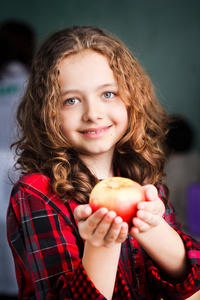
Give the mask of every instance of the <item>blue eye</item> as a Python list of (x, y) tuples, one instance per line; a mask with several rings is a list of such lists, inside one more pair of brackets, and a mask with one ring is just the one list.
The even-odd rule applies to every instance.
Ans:
[(103, 98), (107, 99), (112, 98), (115, 94), (112, 92), (106, 92), (103, 94)]
[(64, 103), (66, 105), (73, 105), (79, 102), (79, 100), (75, 98), (69, 98), (71, 99), (67, 99)]

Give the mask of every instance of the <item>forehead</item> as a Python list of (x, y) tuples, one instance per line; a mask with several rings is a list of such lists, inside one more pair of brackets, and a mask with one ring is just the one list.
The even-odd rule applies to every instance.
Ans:
[(63, 68), (63, 66), (68, 67), (72, 66), (72, 67), (76, 66), (80, 66), (80, 67), (85, 65), (86, 67), (91, 62), (96, 65), (101, 64), (103, 63), (104, 67), (106, 64), (109, 68), (109, 62), (107, 56), (99, 53), (96, 51), (90, 49), (86, 49), (74, 54), (72, 54), (62, 59), (59, 66), (59, 70)]
[(69, 85), (73, 87), (73, 85), (80, 85), (78, 86), (85, 85), (83, 86), (95, 84), (98, 85), (106, 84), (109, 82), (116, 82), (114, 74), (110, 67), (107, 57), (96, 52), (91, 50), (86, 50), (77, 54), (73, 54), (63, 59), (59, 67), (59, 79), (61, 86)]

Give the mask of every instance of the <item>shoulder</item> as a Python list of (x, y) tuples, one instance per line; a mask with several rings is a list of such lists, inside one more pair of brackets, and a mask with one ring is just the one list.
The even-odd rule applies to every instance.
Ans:
[(43, 206), (48, 206), (60, 212), (60, 213), (65, 211), (69, 209), (69, 206), (73, 211), (78, 204), (75, 200), (71, 200), (66, 203), (63, 202), (59, 195), (52, 191), (51, 181), (49, 177), (45, 175), (37, 173), (33, 173), (26, 175), (22, 176), (19, 180), (14, 186), (11, 193), (10, 202), (18, 203), (27, 202), (33, 206), (39, 206), (39, 202)]
[(30, 174), (24, 175), (20, 178), (16, 184), (20, 183), (23, 184), (28, 185), (32, 184), (30, 185), (35, 185), (37, 186), (39, 182), (44, 182), (42, 183), (49, 182), (50, 182), (50, 178), (48, 176), (38, 173), (32, 173)]
[(36, 173), (32, 173), (32, 174), (22, 176), (15, 184), (12, 191), (12, 196), (17, 193), (17, 192), (22, 191), (29, 193), (37, 192), (38, 194), (41, 193), (45, 194), (51, 192), (51, 183), (49, 177), (45, 176), (46, 175)]
[(28, 207), (32, 210), (46, 209), (54, 204), (59, 207), (65, 204), (63, 202), (59, 196), (52, 191), (50, 178), (42, 174), (33, 173), (31, 174), (22, 176), (17, 183), (13, 187), (10, 199), (10, 203), (13, 207), (17, 206), (18, 207), (24, 207), (24, 206)]

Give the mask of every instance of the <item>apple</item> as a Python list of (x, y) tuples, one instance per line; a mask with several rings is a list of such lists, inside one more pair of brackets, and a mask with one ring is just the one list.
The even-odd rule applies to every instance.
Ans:
[(96, 184), (92, 190), (90, 195), (89, 202), (93, 212), (97, 210), (102, 207), (106, 207), (110, 212), (110, 210), (115, 211), (118, 216), (119, 216), (126, 222), (131, 226), (132, 224), (132, 218), (136, 215), (137, 207), (138, 202), (145, 201), (145, 192), (140, 184), (128, 178), (118, 177), (112, 177), (108, 179), (105, 179)]

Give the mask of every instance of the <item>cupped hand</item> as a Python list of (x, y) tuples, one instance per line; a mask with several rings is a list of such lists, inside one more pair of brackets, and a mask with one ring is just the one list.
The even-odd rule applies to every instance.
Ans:
[(158, 197), (158, 192), (155, 186), (151, 185), (147, 185), (142, 187), (145, 191), (146, 197), (146, 201), (145, 201), (138, 203), (136, 217), (133, 218), (133, 225), (130, 230), (130, 235), (134, 235), (138, 233), (145, 232), (154, 227), (159, 225), (163, 215), (165, 211), (165, 206), (162, 200)]
[(93, 246), (98, 247), (104, 246), (105, 247), (111, 247), (118, 243), (122, 243), (126, 238), (128, 234), (128, 224), (124, 222), (121, 217), (117, 216), (114, 211), (108, 211), (108, 209), (103, 207), (93, 213), (91, 208), (88, 203), (83, 205), (79, 205), (74, 211), (74, 215), (78, 223), (79, 232), (81, 237)]

